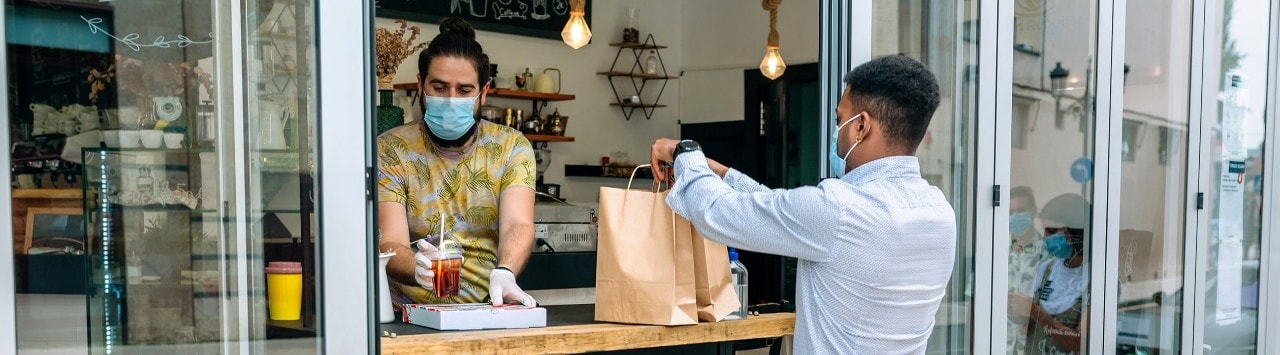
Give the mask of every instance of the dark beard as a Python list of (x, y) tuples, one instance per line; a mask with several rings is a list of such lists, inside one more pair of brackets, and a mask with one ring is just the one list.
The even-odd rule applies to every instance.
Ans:
[(446, 140), (438, 136), (427, 127), (426, 126), (425, 122), (423, 122), (424, 129), (423, 130), (427, 132), (427, 135), (435, 145), (444, 148), (456, 148), (461, 147), (466, 144), (473, 135), (477, 132), (480, 121), (473, 124), (470, 129), (459, 138), (452, 140)]

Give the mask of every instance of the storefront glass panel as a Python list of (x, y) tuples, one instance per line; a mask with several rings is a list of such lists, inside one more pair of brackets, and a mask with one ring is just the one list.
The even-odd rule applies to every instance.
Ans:
[(9, 134), (14, 145), (15, 209), (15, 275), (18, 280), (18, 348), (20, 352), (51, 350), (97, 353), (312, 353), (319, 352), (316, 239), (313, 175), (317, 123), (313, 96), (313, 2), (308, 0), (245, 1), (240, 3), (204, 0), (160, 1), (6, 1)]
[(1007, 344), (992, 344), (993, 348), (1003, 348), (1008, 354), (1084, 353), (1091, 322), (1088, 316), (1092, 293), (1090, 285), (1092, 247), (1100, 244), (1106, 234), (1091, 230), (1094, 180), (1095, 126), (1099, 120), (1096, 106), (1098, 61), (1097, 51), (1098, 3), (1093, 1), (1018, 1), (1013, 4), (1014, 24), (1012, 70), (1011, 146), (1010, 155), (1009, 225), (996, 228), (1009, 228), (1011, 241), (1008, 254), (1008, 290), (994, 290), (1008, 293), (1008, 318), (1004, 325), (1007, 329)]
[(1187, 176), (1187, 140), (1189, 131), (1192, 7), (1191, 1), (1129, 0), (1125, 21), (1124, 107), (1121, 134), (1120, 190), (1119, 235), (1117, 326), (1117, 353), (1123, 354), (1181, 352), (1181, 346), (1184, 264)]
[(873, 6), (874, 17), (872, 56), (903, 54), (921, 61), (935, 74), (941, 88), (941, 103), (917, 152), (923, 178), (943, 191), (957, 213), (958, 226), (955, 264), (950, 283), (936, 317), (935, 325), (928, 343), (928, 353), (962, 353), (970, 350), (973, 324), (970, 308), (973, 299), (974, 247), (973, 205), (974, 193), (972, 187), (975, 171), (974, 130), (977, 109), (978, 21), (978, 0), (959, 1), (874, 1)]
[(1267, 32), (1271, 3), (1265, 0), (1228, 0), (1219, 2), (1208, 11), (1218, 25), (1208, 29), (1205, 50), (1205, 90), (1216, 95), (1206, 95), (1208, 108), (1201, 136), (1208, 142), (1209, 155), (1202, 165), (1205, 191), (1205, 207), (1210, 213), (1206, 248), (1205, 281), (1201, 294), (1203, 298), (1203, 349), (1206, 354), (1256, 352), (1259, 318), (1259, 284), (1261, 249), (1262, 174), (1265, 157), (1263, 153), (1265, 132), (1269, 128), (1264, 119), (1269, 58)]

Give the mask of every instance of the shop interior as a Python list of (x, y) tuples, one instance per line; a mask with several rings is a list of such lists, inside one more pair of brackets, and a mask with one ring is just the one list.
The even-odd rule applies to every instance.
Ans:
[[(257, 27), (246, 48), (245, 89), (252, 99), (245, 122), (221, 112), (233, 108), (217, 100), (229, 75), (218, 71), (212, 38), (218, 30), (204, 10), (216, 5), (206, 0), (190, 0), (161, 4), (120, 2), (15, 0), (8, 2), (10, 19), (31, 29), (8, 33), (10, 118), (15, 264), (20, 348), (93, 348), (112, 345), (201, 343), (227, 337), (217, 325), (227, 311), (210, 297), (233, 289), (218, 285), (219, 251), (234, 247), (259, 257), (253, 263), (259, 271), (281, 261), (301, 263), (304, 293), (300, 319), (285, 322), (253, 314), (253, 335), (265, 339), (304, 339), (316, 336), (316, 280), (314, 180), (316, 113), (308, 65), (314, 64), (309, 1), (248, 1), (245, 18)], [(789, 0), (778, 7), (776, 27), (785, 72), (771, 80), (761, 70), (770, 28), (769, 13), (758, 4), (733, 1), (618, 1), (587, 1), (583, 9), (592, 35), (589, 43), (575, 50), (560, 37), (563, 24), (539, 20), (548, 16), (562, 19), (569, 1), (535, 1), (527, 18), (502, 20), (500, 3), (454, 0), (455, 9), (380, 6), (374, 25), (390, 31), (420, 29), (420, 43), (436, 35), (438, 19), (451, 13), (471, 20), (496, 72), (481, 118), (521, 130), (537, 150), (539, 199), (535, 211), (540, 242), (519, 282), (545, 305), (589, 305), (594, 298), (595, 211), (599, 187), (626, 187), (635, 165), (647, 163), (649, 147), (657, 137), (681, 137), (702, 141), (708, 154), (775, 187), (813, 184), (820, 180), (818, 31), (819, 1)], [(765, 313), (793, 311), (795, 260), (743, 251), (742, 261), (751, 271), (750, 309)], [(422, 108), (415, 104), (416, 52), (389, 75), (390, 89), (375, 93), (379, 125), (399, 113), (399, 124), (416, 123)], [(251, 201), (243, 201), (252, 223), (245, 227), (256, 242), (233, 246), (219, 217), (227, 208), (216, 203), (234, 179), (226, 170), (238, 156), (245, 153), (253, 163), (235, 167), (247, 175)], [(270, 275), (247, 276), (249, 292), (263, 292)], [(186, 35), (164, 46), (147, 41), (161, 33)], [(228, 153), (226, 144), (236, 134), (247, 151)], [(173, 21), (146, 21), (152, 13), (184, 14)], [(641, 170), (634, 185), (648, 187), (650, 175)], [(741, 349), (766, 347), (763, 340), (738, 344)]]

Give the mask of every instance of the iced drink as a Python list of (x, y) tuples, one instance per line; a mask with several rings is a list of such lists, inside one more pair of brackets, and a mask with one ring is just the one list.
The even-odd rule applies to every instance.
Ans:
[(454, 297), (458, 295), (460, 284), (460, 274), (463, 262), (462, 256), (456, 253), (440, 252), (430, 254), (429, 259), (431, 259), (434, 273), (434, 287), (436, 298), (445, 298)]

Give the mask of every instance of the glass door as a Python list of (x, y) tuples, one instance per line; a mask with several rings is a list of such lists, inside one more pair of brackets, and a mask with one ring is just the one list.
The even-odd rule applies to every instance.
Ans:
[(1120, 133), (1119, 162), (1112, 161), (1111, 167), (1120, 169), (1119, 193), (1110, 195), (1119, 197), (1119, 218), (1110, 223), (1118, 226), (1118, 232), (1107, 237), (1117, 238), (1118, 258), (1114, 261), (1117, 274), (1116, 327), (1110, 331), (1116, 336), (1116, 354), (1180, 353), (1183, 349), (1184, 296), (1185, 248), (1188, 212), (1188, 138), (1191, 131), (1191, 95), (1193, 9), (1191, 0), (1128, 0), (1124, 21), (1124, 64), (1121, 68), (1123, 107), (1120, 119), (1113, 118), (1113, 134)]
[(991, 346), (1009, 354), (1087, 353), (1092, 327), (1101, 329), (1102, 319), (1091, 319), (1091, 306), (1102, 306), (1094, 285), (1100, 283), (1092, 269), (1105, 245), (1106, 232), (1092, 228), (1104, 225), (1093, 218), (1096, 205), (1094, 189), (1102, 186), (1094, 177), (1095, 162), (1106, 157), (1097, 153), (1099, 125), (1106, 125), (1107, 112), (1098, 105), (1103, 85), (1098, 85), (1099, 65), (1110, 65), (1106, 60), (1099, 60), (1099, 40), (1109, 44), (1109, 38), (1099, 36), (1101, 7), (1110, 6), (1096, 1), (1016, 1), (1012, 7), (1012, 88), (1007, 101), (1010, 133), (1008, 147), (996, 157), (1009, 157), (1008, 222), (995, 228), (1008, 228), (1008, 244), (996, 244), (996, 248), (1007, 248), (1006, 260), (996, 260), (997, 277), (1007, 277), (1007, 290), (994, 290), (1007, 295), (1007, 303), (995, 307), (1007, 307), (1004, 343)]
[[(367, 40), (369, 29), (333, 29), (326, 42), (329, 48), (344, 48), (327, 69), (347, 82), (330, 86), (331, 106), (349, 108), (344, 117), (330, 116), (328, 127), (320, 116), (318, 46), (320, 16), (330, 23), (370, 23), (371, 2), (314, 0), (5, 1), (10, 140), (26, 153), (11, 160), (11, 170), (19, 175), (13, 193), (25, 196), (48, 196), (66, 208), (37, 210), (38, 218), (15, 218), (15, 224), (48, 226), (34, 229), (33, 244), (15, 248), (23, 276), (62, 280), (79, 287), (42, 287), (20, 301), (18, 308), (72, 309), (57, 329), (40, 330), (43, 323), (18, 321), (18, 351), (40, 351), (42, 346), (85, 350), (91, 354), (140, 353), (319, 353), (325, 348), (367, 352), (372, 327), (366, 307), (325, 308), (325, 290), (368, 289), (372, 258), (362, 238), (335, 239), (327, 258), (321, 254), (324, 235), (367, 233), (367, 213), (333, 213), (321, 223), (324, 205), (352, 206), (366, 200), (360, 187), (369, 149), (350, 149), (362, 135), (328, 136), (352, 154), (325, 155), (321, 139), (324, 126), (336, 132), (361, 132), (372, 106), (364, 97), (371, 80), (355, 63), (368, 62)], [(44, 337), (42, 331), (77, 334), (64, 343), (24, 340), (24, 336)], [(71, 302), (38, 294), (51, 290), (74, 295)], [(337, 295), (343, 300), (367, 304), (367, 294)], [(65, 265), (55, 274), (41, 275), (39, 265)], [(337, 271), (321, 273), (325, 259)]]
[(1264, 119), (1268, 92), (1269, 53), (1268, 38), (1273, 3), (1263, 0), (1229, 0), (1210, 3), (1204, 48), (1204, 119), (1201, 126), (1202, 156), (1199, 179), (1207, 222), (1199, 230), (1198, 244), (1201, 274), (1195, 290), (1198, 294), (1196, 347), (1205, 354), (1256, 353), (1258, 341), (1262, 222), (1263, 168), (1267, 158), (1264, 153), (1266, 131), (1271, 128)]
[(977, 123), (979, 28), (978, 24), (980, 1), (877, 1), (872, 4), (873, 18), (871, 56), (904, 54), (921, 62), (935, 74), (941, 90), (941, 101), (923, 141), (917, 151), (923, 178), (943, 192), (956, 211), (957, 225), (956, 255), (951, 280), (937, 314), (928, 345), (928, 353), (963, 353), (972, 350), (971, 341), (975, 325), (971, 317), (974, 291), (975, 236), (981, 234), (976, 231), (973, 187), (977, 168), (974, 127)]

